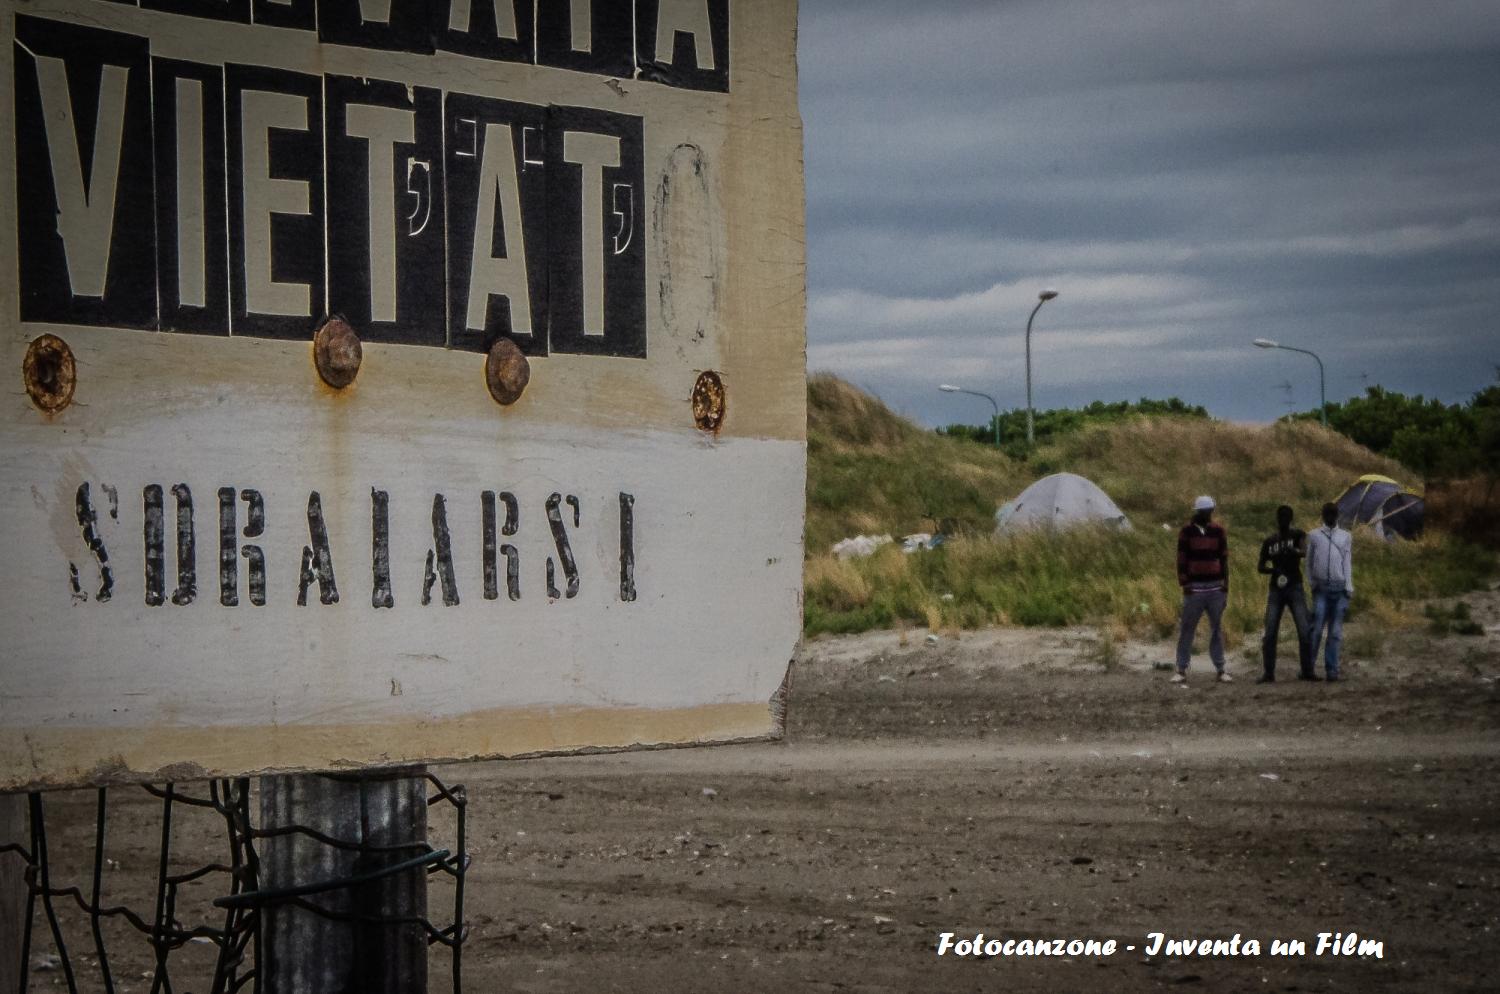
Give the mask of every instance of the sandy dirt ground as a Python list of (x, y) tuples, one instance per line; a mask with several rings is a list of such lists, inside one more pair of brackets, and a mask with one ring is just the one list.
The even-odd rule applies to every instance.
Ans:
[[(1244, 645), (1229, 654), (1235, 684), (1215, 684), (1197, 660), (1186, 688), (1169, 684), (1167, 644), (1106, 644), (1092, 630), (1000, 630), (952, 635), (878, 633), (810, 642), (797, 660), (785, 742), (450, 767), (435, 772), (467, 787), (470, 805), (464, 988), (471, 992), (922, 991), (1500, 991), (1500, 595), (1466, 597), (1487, 635), (1438, 638), (1421, 632), (1378, 638), (1351, 623), (1344, 684), (1252, 683), (1260, 665)], [(160, 802), (120, 789), (112, 802), (106, 895), (144, 909), (159, 843)], [(1115, 939), (1114, 955), (937, 957), (940, 933), (1022, 939)], [(56, 872), (83, 874), (93, 829), (92, 793), (48, 795)], [(1258, 940), (1261, 956), (1147, 955), (1151, 932), (1173, 938)], [(148, 991), (149, 949), (110, 933), (118, 990)], [(1315, 955), (1318, 932), (1351, 933), (1383, 943), (1382, 957)], [(211, 853), (216, 825), (186, 817), (174, 832), (174, 859)], [(1271, 939), (1302, 939), (1309, 955), (1270, 956)], [(447, 990), (448, 955), (433, 953), (431, 990)], [(199, 948), (174, 957), (174, 977), (186, 977)], [(56, 989), (57, 970), (36, 972), (33, 990)], [(436, 843), (453, 827), (440, 811), (432, 828)], [(452, 892), (433, 888), (434, 918)], [(76, 959), (88, 937), (71, 924)]]

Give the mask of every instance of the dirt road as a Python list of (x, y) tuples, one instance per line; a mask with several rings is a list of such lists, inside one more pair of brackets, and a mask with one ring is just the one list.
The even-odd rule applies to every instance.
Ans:
[[(438, 771), (469, 788), (471, 820), (465, 989), (473, 992), (862, 991), (1493, 991), (1500, 988), (1500, 638), (1403, 637), (1349, 662), (1343, 685), (1251, 684), (1256, 667), (1236, 652), (1233, 685), (1211, 684), (1200, 667), (1184, 690), (1151, 666), (1166, 657), (1164, 645), (1101, 646), (1089, 630), (1061, 632), (987, 632), (936, 641), (885, 634), (813, 643), (798, 663), (785, 743), (480, 765)], [(1003, 938), (1116, 940), (1114, 956), (937, 958), (940, 932)], [(122, 892), (151, 869), (156, 806), (122, 801), (112, 840)], [(1382, 957), (1269, 956), (1270, 939), (1301, 939), (1313, 952), (1320, 932), (1351, 932), (1382, 943)], [(1263, 955), (1240, 957), (1144, 955), (1152, 931), (1174, 938), (1256, 938)], [(71, 842), (89, 838), (89, 808), (58, 796), (58, 822), (75, 803)], [(433, 954), (434, 991), (445, 978), (446, 956)]]

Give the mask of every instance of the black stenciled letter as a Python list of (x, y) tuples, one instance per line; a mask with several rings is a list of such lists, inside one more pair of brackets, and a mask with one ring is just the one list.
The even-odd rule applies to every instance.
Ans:
[(218, 490), (219, 520), (219, 532), (220, 602), (222, 606), (238, 606), (238, 542), (236, 518), (236, 493), (234, 487), (222, 487)]
[(165, 570), (163, 489), (160, 485), (152, 484), (143, 488), (143, 508), (144, 512), (143, 541), (145, 552), (145, 602), (147, 606), (161, 606), (165, 600)]
[(319, 493), (313, 490), (309, 496), (307, 516), (311, 546), (303, 546), (297, 601), (298, 606), (306, 606), (308, 588), (316, 580), (319, 586), (320, 600), (325, 605), (336, 604), (339, 599), (327, 529)]
[[(555, 491), (546, 501), (546, 512), (555, 545), (566, 579), (566, 597), (571, 599), (577, 595), (580, 585), (579, 575), (571, 548), (566, 528), (561, 516), (560, 507), (563, 502), (563, 496)], [(546, 582), (548, 597), (555, 599), (563, 595), (557, 588), (555, 582), (555, 566), (551, 556), (546, 559)], [(580, 520), (580, 507), (578, 497), (569, 494), (565, 500), (573, 508), (574, 528), (578, 527)]]
[(496, 540), (496, 512), (494, 491), (485, 490), (481, 494), (481, 509), (482, 513), (481, 528), (483, 587), (483, 597), (487, 600), (498, 599)]
[[(240, 549), (236, 532), (236, 493), (233, 487), (225, 487), (218, 490), (220, 538), (220, 603), (224, 606), (238, 606), (238, 560), (242, 554), (247, 561), (249, 599), (253, 606), (265, 606), (265, 567), (263, 550), (257, 545), (247, 545)], [(261, 494), (252, 488), (240, 491), (240, 496), (247, 505), (247, 522), (243, 533), (245, 538), (257, 538), (262, 534), (264, 526), (264, 502)]]
[(372, 588), (371, 603), (374, 608), (390, 608), (395, 607), (391, 579), (389, 539), (389, 492), (371, 488), (372, 529)]
[[(249, 598), (253, 606), (264, 606), (266, 602), (266, 575), (264, 554), (261, 548), (255, 545), (245, 545), (241, 551), (247, 561)], [(243, 532), (244, 538), (260, 538), (264, 530), (264, 501), (262, 495), (254, 489), (241, 489), (241, 498), (247, 505), (247, 522)]]
[(171, 597), (172, 603), (179, 606), (191, 605), (196, 596), (196, 552), (194, 518), (194, 509), (191, 491), (186, 484), (178, 484), (171, 487), (176, 505), (176, 524), (178, 584)]
[[(149, 606), (159, 606), (165, 603), (165, 538), (164, 493), (161, 485), (151, 484), (143, 488), (143, 541), (145, 549), (145, 603)], [(176, 504), (176, 526), (177, 586), (171, 596), (172, 603), (181, 606), (191, 604), (196, 596), (196, 552), (193, 503), (190, 488), (185, 484), (177, 484), (171, 488)]]
[(460, 603), (453, 565), (451, 540), (446, 517), (446, 502), (442, 494), (434, 494), (431, 519), (435, 549), (428, 549), (421, 600), (421, 605), (430, 604), (432, 587), (440, 580), (442, 588), (442, 599), (445, 606), (454, 606)]
[[(96, 594), (96, 601), (104, 602), (112, 599), (113, 577), (106, 548), (99, 534), (97, 515), (92, 503), (89, 484), (85, 482), (79, 485), (75, 497), (75, 513), (85, 543), (96, 560), (100, 575), (100, 586)], [(77, 567), (70, 562), (70, 574), (76, 578), (78, 574)]]
[(635, 565), (634, 532), (634, 508), (635, 498), (631, 493), (619, 492), (620, 519), (620, 600), (626, 602), (633, 602), (636, 598), (636, 591), (634, 579)]
[[(484, 491), (481, 496), (482, 504), (484, 570), (484, 598), (493, 600), (498, 598), (496, 526), (496, 494), (492, 491)], [(513, 544), (502, 544), (497, 550), (506, 557), (507, 592), (510, 600), (515, 601), (520, 600), (519, 577), (519, 552)], [(501, 492), (499, 496), (506, 509), (506, 519), (499, 533), (505, 536), (512, 536), (517, 533), (519, 524), (519, 504), (513, 493)]]

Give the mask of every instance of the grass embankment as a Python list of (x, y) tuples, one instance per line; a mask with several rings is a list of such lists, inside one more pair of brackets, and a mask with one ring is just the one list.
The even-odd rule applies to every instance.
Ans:
[[(855, 631), (908, 624), (951, 629), (997, 624), (1046, 625), (1098, 623), (1122, 634), (1167, 635), (1174, 627), (1181, 598), (1175, 580), (1175, 534), (1197, 493), (1215, 495), (1231, 541), (1231, 592), (1226, 629), (1232, 639), (1261, 629), (1265, 588), (1254, 562), (1261, 538), (1272, 529), (1275, 506), (1291, 503), (1303, 528), (1314, 525), (1319, 507), (1360, 475), (1373, 472), (1410, 479), (1402, 467), (1316, 425), (1301, 423), (1251, 427), (1185, 418), (1155, 417), (1084, 429), (1038, 449), (1034, 459), (1022, 463), (972, 442), (939, 436), (892, 414), (880, 401), (829, 375), (809, 380), (809, 456), (805, 625), (807, 633)], [(1435, 531), (1419, 542), (1388, 545), (1365, 533), (1356, 534), (1356, 612), (1369, 612), (1391, 626), (1423, 623), (1415, 599), (1461, 594), (1484, 582), (1496, 568), (1493, 554)], [(1090, 529), (997, 538), (992, 535), (994, 509), (1040, 477), (1060, 470), (1088, 476), (1112, 496), (1135, 524), (1128, 534)], [(838, 561), (828, 551), (833, 542), (850, 535), (930, 531), (943, 518), (952, 519), (961, 536), (935, 552), (907, 555), (890, 546), (865, 559)]]

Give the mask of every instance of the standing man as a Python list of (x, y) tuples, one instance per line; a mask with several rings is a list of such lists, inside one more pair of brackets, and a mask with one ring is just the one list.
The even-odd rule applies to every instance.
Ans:
[(1231, 676), (1226, 672), (1221, 623), (1226, 604), (1229, 573), (1226, 529), (1212, 520), (1216, 502), (1206, 494), (1195, 499), (1193, 518), (1178, 532), (1177, 575), (1184, 597), (1176, 661), (1177, 672), (1172, 678), (1173, 683), (1185, 683), (1193, 641), (1200, 618), (1206, 611), (1210, 624), (1209, 654), (1219, 682), (1231, 682)]
[(1328, 630), (1324, 660), (1325, 677), (1328, 682), (1340, 680), (1340, 652), (1343, 620), (1354, 591), (1352, 577), (1352, 535), (1337, 525), (1338, 507), (1330, 501), (1321, 508), (1323, 525), (1312, 533), (1308, 540), (1308, 571), (1312, 587), (1313, 607), (1313, 625), (1309, 655), (1309, 664), (1316, 659), (1326, 620)]
[(1264, 672), (1256, 683), (1274, 683), (1280, 622), (1284, 610), (1290, 608), (1298, 639), (1300, 669), (1299, 680), (1315, 680), (1309, 642), (1310, 631), (1300, 563), (1305, 554), (1305, 533), (1291, 526), (1294, 513), (1290, 506), (1282, 505), (1276, 511), (1277, 530), (1262, 542), (1257, 572), (1270, 578), (1262, 648)]

